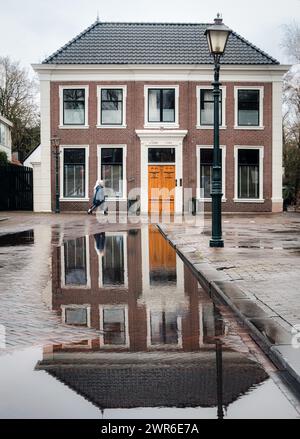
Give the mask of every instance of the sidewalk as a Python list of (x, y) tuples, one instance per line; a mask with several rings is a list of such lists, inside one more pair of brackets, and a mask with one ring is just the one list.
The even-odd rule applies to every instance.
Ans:
[(295, 325), (300, 325), (300, 214), (293, 213), (267, 215), (226, 215), (223, 219), (223, 235), (226, 246), (222, 249), (209, 248), (210, 230), (210, 221), (206, 221), (204, 232), (200, 231), (198, 226), (167, 224), (160, 225), (160, 229), (196, 274), (200, 282), (210, 293), (229, 305), (252, 331), (254, 337), (276, 364), (287, 370), (300, 382), (300, 342), (295, 349)]

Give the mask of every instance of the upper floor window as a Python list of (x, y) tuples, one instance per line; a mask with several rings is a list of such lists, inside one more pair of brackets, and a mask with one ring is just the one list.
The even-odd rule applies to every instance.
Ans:
[(236, 127), (255, 128), (263, 128), (263, 87), (257, 88), (237, 87), (235, 92), (236, 100)]
[(60, 119), (59, 123), (61, 128), (76, 128), (87, 127), (88, 123), (88, 86), (60, 86)]
[[(200, 124), (203, 125), (213, 125), (214, 123), (214, 99), (213, 90), (205, 89), (201, 89), (200, 92)], [(219, 105), (219, 125), (222, 125), (222, 90), (220, 90)]]
[(175, 122), (175, 89), (148, 89), (148, 122)]
[(63, 89), (63, 119), (64, 125), (85, 125), (85, 89)]
[(0, 144), (4, 146), (7, 146), (7, 129), (5, 125), (6, 124), (4, 124), (0, 122)]

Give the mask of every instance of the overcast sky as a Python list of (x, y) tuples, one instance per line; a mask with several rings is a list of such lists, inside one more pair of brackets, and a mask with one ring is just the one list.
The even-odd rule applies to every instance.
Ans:
[(246, 1), (238, 0), (104, 0), (0, 0), (0, 56), (8, 55), (17, 60), (21, 61), (24, 66), (40, 62), (95, 21), (99, 10), (100, 21), (187, 22), (211, 22), (218, 11), (222, 13), (225, 24), (283, 63), (288, 61), (285, 57), (279, 44), (282, 38), (282, 25), (289, 23), (293, 20), (300, 22), (300, 0), (250, 0)]

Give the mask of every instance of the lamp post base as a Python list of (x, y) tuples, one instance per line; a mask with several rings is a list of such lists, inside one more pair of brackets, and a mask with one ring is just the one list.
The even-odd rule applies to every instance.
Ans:
[(216, 247), (220, 248), (224, 247), (224, 241), (222, 240), (210, 240), (209, 244), (211, 248), (212, 247)]

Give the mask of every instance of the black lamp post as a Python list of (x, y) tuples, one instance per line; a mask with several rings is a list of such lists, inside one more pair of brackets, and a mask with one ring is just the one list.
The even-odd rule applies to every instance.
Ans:
[(55, 213), (60, 213), (60, 206), (59, 199), (60, 195), (59, 186), (59, 164), (60, 148), (59, 150), (60, 142), (60, 138), (56, 137), (52, 137), (54, 138), (51, 138), (51, 142), (52, 152), (55, 158), (55, 185), (56, 189), (55, 196)]
[(214, 141), (213, 156), (212, 179), (212, 190), (211, 194), (212, 200), (212, 237), (210, 241), (210, 247), (224, 247), (224, 242), (222, 238), (222, 212), (221, 208), (222, 190), (222, 170), (219, 139), (219, 107), (220, 87), (221, 83), (219, 82), (220, 62), (220, 58), (224, 53), (228, 39), (231, 30), (222, 23), (222, 19), (219, 13), (214, 21), (214, 24), (208, 27), (205, 32), (207, 39), (210, 53), (214, 58), (214, 82), (212, 83), (213, 87), (214, 105)]

